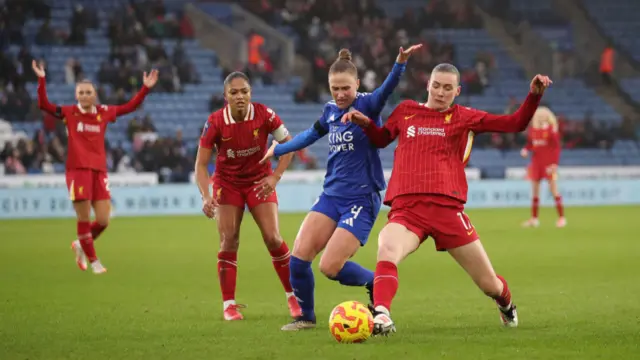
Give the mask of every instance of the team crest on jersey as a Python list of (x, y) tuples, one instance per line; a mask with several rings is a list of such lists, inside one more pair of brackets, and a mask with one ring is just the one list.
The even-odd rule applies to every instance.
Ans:
[(259, 128), (257, 128), (253, 130), (253, 134), (255, 140), (256, 139), (259, 137)]
[(101, 122), (102, 118), (101, 119), (101, 114), (98, 114), (96, 118), (97, 121), (100, 122)]
[(446, 115), (445, 118), (445, 123), (449, 123), (451, 122), (452, 114), (450, 113)]

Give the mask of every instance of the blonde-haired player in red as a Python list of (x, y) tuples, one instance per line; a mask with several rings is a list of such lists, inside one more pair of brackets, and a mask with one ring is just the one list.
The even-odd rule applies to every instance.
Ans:
[(454, 100), (460, 93), (460, 75), (456, 67), (450, 64), (439, 64), (433, 70), (429, 81), (427, 102), (404, 101), (398, 105), (382, 128), (359, 112), (352, 111), (343, 117), (343, 121), (351, 121), (363, 127), (373, 144), (378, 147), (385, 147), (398, 138), (393, 168), (384, 202), (391, 207), (388, 217), (388, 222), (379, 235), (378, 252), (374, 283), (374, 334), (387, 334), (396, 330), (390, 315), (391, 303), (398, 289), (399, 282), (397, 265), (420, 246), (429, 236), (433, 237), (437, 250), (448, 252), (470, 276), (479, 288), (496, 302), (504, 326), (516, 327), (518, 323), (516, 307), (512, 302), (510, 290), (504, 278), (497, 275), (464, 208), (467, 198), (468, 186), (464, 169), (470, 155), (474, 134), (486, 132), (519, 132), (525, 130), (538, 106), (544, 90), (552, 83), (547, 76), (537, 75), (531, 82), (529, 95), (517, 111), (510, 115), (495, 115), (454, 104)]
[[(145, 71), (143, 78), (143, 85), (139, 92), (126, 104), (118, 106), (99, 105), (95, 86), (89, 81), (79, 82), (76, 86), (76, 105), (60, 106), (49, 102), (46, 91), (45, 68), (34, 60), (31, 65), (38, 78), (38, 104), (39, 108), (64, 121), (68, 132), (68, 143), (66, 167), (66, 181), (70, 198), (77, 216), (77, 238), (71, 246), (76, 255), (76, 263), (82, 271), (87, 270), (87, 259), (96, 275), (106, 272), (106, 268), (102, 265), (95, 252), (94, 242), (107, 227), (111, 212), (110, 190), (108, 182), (105, 143), (106, 128), (108, 124), (116, 121), (116, 117), (133, 112), (141, 105), (149, 91), (158, 81), (158, 70), (152, 70), (148, 75)], [(92, 207), (95, 214), (95, 221), (91, 222)]]
[(552, 111), (546, 107), (539, 107), (534, 116), (528, 134), (526, 146), (521, 151), (521, 156), (527, 158), (530, 152), (532, 153), (531, 162), (528, 168), (528, 177), (532, 184), (532, 207), (531, 218), (521, 224), (525, 227), (538, 227), (540, 223), (538, 217), (540, 186), (540, 182), (546, 179), (549, 185), (549, 188), (554, 198), (557, 211), (559, 217), (556, 223), (557, 228), (566, 226), (566, 220), (564, 216), (564, 211), (561, 194), (558, 189), (557, 176), (557, 171), (561, 150), (561, 141), (556, 117)]
[[(203, 212), (210, 218), (216, 218), (220, 240), (217, 266), (223, 301), (223, 315), (225, 320), (242, 320), (243, 316), (238, 309), (244, 306), (235, 303), (237, 271), (237, 253), (239, 245), (240, 227), (246, 205), (249, 209), (261, 232), (263, 240), (272, 258), (272, 262), (283, 286), (291, 316), (295, 318), (301, 316), (301, 310), (290, 283), (290, 251), (279, 233), (276, 185), (291, 162), (294, 153), (281, 156), (274, 173), (269, 161), (260, 163), (268, 148), (268, 138), (271, 134), (276, 141), (283, 143), (292, 139), (280, 118), (271, 108), (251, 101), (251, 87), (248, 77), (240, 72), (233, 72), (224, 80), (224, 95), (228, 105), (211, 114), (205, 124), (200, 140), (195, 169), (196, 180), (203, 199)], [(212, 155), (214, 146), (217, 150), (215, 173), (213, 177), (213, 194), (209, 191), (210, 180), (207, 167)]]

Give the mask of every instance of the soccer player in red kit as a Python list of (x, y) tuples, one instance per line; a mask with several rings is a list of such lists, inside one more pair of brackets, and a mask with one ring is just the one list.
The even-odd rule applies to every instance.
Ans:
[(532, 183), (532, 214), (531, 218), (523, 223), (523, 227), (538, 227), (540, 223), (538, 217), (540, 182), (545, 179), (548, 181), (549, 187), (554, 199), (559, 218), (555, 225), (560, 228), (566, 226), (566, 221), (561, 196), (558, 189), (557, 178), (557, 171), (561, 150), (560, 135), (558, 129), (557, 119), (551, 110), (546, 107), (540, 107), (535, 113), (528, 133), (527, 144), (521, 151), (521, 156), (525, 158), (532, 152), (531, 163), (528, 169), (528, 177)]
[[(38, 104), (39, 108), (65, 122), (68, 133), (68, 144), (66, 166), (66, 181), (70, 198), (77, 216), (77, 238), (72, 244), (71, 248), (75, 252), (77, 264), (82, 271), (87, 270), (87, 260), (90, 262), (93, 272), (99, 274), (106, 272), (106, 268), (102, 265), (96, 254), (94, 242), (107, 227), (111, 211), (110, 193), (107, 172), (107, 162), (105, 148), (105, 136), (107, 124), (115, 121), (117, 116), (124, 115), (133, 112), (141, 105), (149, 91), (158, 81), (158, 70), (153, 70), (148, 74), (144, 73), (142, 89), (127, 103), (119, 106), (99, 105), (94, 85), (88, 81), (82, 81), (76, 85), (76, 94), (77, 104), (62, 106), (50, 103), (47, 96), (44, 67), (33, 60), (32, 65), (33, 70), (38, 77)], [(92, 207), (95, 214), (95, 221), (91, 223), (91, 213)]]
[(455, 99), (460, 93), (460, 75), (455, 65), (441, 64), (434, 68), (429, 81), (427, 102), (404, 101), (398, 105), (382, 129), (361, 113), (353, 111), (343, 116), (343, 121), (352, 121), (363, 127), (373, 144), (378, 147), (385, 147), (398, 138), (398, 143), (394, 157), (394, 165), (384, 203), (391, 206), (387, 224), (379, 234), (379, 245), (374, 282), (374, 334), (387, 334), (396, 330), (390, 315), (391, 303), (398, 289), (398, 272), (397, 265), (430, 236), (434, 239), (437, 250), (446, 251), (459, 263), (483, 292), (495, 300), (500, 311), (501, 318), (505, 326), (517, 326), (518, 320), (515, 306), (511, 301), (511, 294), (504, 278), (496, 274), (472, 224), (464, 211), (468, 188), (464, 169), (470, 154), (474, 135), (483, 132), (517, 132), (525, 130), (538, 105), (545, 88), (551, 84), (549, 77), (538, 75), (531, 82), (529, 95), (519, 109), (513, 114), (500, 116), (453, 104)]
[[(205, 124), (199, 144), (195, 169), (196, 180), (203, 199), (203, 211), (209, 218), (216, 218), (221, 243), (218, 255), (218, 273), (223, 301), (223, 313), (225, 320), (242, 320), (243, 316), (239, 311), (242, 305), (236, 304), (235, 297), (240, 226), (246, 205), (249, 209), (261, 232), (265, 244), (271, 254), (273, 265), (285, 290), (287, 303), (292, 317), (296, 318), (301, 315), (301, 309), (294, 295), (290, 282), (290, 251), (279, 233), (277, 203), (275, 187), (291, 161), (293, 154), (282, 156), (274, 173), (270, 162), (260, 163), (268, 148), (267, 144), (269, 135), (273, 136), (275, 140), (282, 143), (288, 141), (291, 137), (280, 118), (273, 110), (262, 104), (251, 102), (251, 88), (248, 77), (240, 72), (233, 72), (224, 80), (224, 95), (228, 104), (223, 108), (211, 114)], [(217, 151), (215, 172), (213, 176), (213, 196), (209, 190), (210, 181), (207, 166), (211, 158), (214, 146)]]

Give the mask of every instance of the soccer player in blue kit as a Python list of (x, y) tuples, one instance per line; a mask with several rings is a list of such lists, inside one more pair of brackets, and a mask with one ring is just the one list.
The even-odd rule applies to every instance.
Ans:
[(412, 52), (423, 46), (415, 45), (405, 49), (401, 48), (392, 71), (381, 86), (371, 93), (358, 93), (359, 81), (356, 67), (351, 60), (351, 52), (346, 49), (340, 50), (338, 59), (331, 66), (329, 72), (329, 87), (334, 100), (327, 103), (319, 120), (310, 128), (283, 144), (273, 144), (264, 157), (263, 162), (273, 156), (277, 157), (307, 147), (327, 134), (329, 139), (329, 154), (323, 190), (303, 222), (295, 241), (290, 263), (290, 280), (303, 314), (292, 322), (282, 327), (283, 332), (315, 328), (316, 320), (314, 309), (314, 278), (311, 265), (315, 257), (324, 250), (319, 265), (320, 271), (329, 278), (347, 286), (365, 286), (371, 298), (373, 287), (373, 272), (352, 261), (348, 261), (367, 241), (381, 206), (380, 192), (386, 187), (379, 151), (373, 146), (361, 128), (350, 123), (344, 124), (340, 121), (343, 115), (353, 108), (375, 119), (377, 125), (382, 126), (381, 112), (387, 100), (397, 86)]

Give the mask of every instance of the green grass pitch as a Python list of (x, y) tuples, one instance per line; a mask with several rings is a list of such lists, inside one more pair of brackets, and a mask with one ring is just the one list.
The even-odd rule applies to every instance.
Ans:
[[(540, 229), (521, 229), (518, 224), (528, 216), (528, 209), (468, 210), (497, 271), (509, 280), (520, 315), (520, 328), (502, 329), (494, 303), (485, 297), (446, 253), (436, 253), (430, 241), (400, 266), (400, 288), (392, 310), (399, 332), (388, 338), (373, 338), (364, 344), (342, 345), (331, 339), (326, 321), (333, 306), (345, 300), (367, 301), (364, 289), (343, 287), (322, 277), (314, 263), (318, 328), (314, 331), (283, 333), (278, 329), (289, 320), (284, 295), (252, 218), (246, 217), (242, 228), (237, 301), (248, 304), (243, 322), (224, 323), (216, 269), (218, 242), (214, 224), (203, 217), (114, 218), (110, 228), (97, 243), (98, 253), (110, 272), (102, 276), (79, 272), (68, 247), (76, 229), (73, 219), (0, 221), (0, 359), (296, 359), (387, 359), (400, 356), (410, 359), (640, 359), (640, 207), (568, 208), (568, 228), (556, 229), (553, 209), (543, 209)], [(386, 216), (382, 213), (368, 245), (358, 253), (356, 260), (369, 267), (375, 266), (376, 238)], [(282, 233), (291, 246), (304, 213), (280, 216)]]

